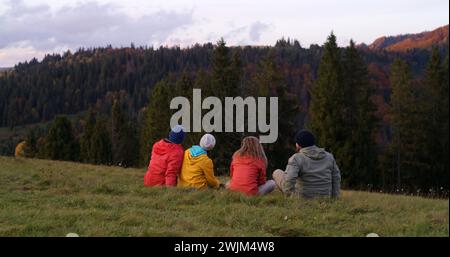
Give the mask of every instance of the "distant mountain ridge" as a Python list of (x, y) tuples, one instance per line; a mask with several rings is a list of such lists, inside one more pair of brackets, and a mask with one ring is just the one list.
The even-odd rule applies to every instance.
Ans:
[(449, 33), (449, 25), (445, 25), (434, 30), (415, 34), (407, 34), (395, 36), (384, 36), (377, 39), (372, 43), (366, 47), (372, 50), (383, 50), (395, 52), (405, 52), (412, 49), (420, 49), (429, 48), (438, 45), (442, 45), (448, 43)]

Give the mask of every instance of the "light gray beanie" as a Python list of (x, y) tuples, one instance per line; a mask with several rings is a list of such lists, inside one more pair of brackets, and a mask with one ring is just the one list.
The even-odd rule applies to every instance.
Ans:
[(200, 141), (200, 147), (208, 151), (209, 150), (213, 149), (216, 143), (215, 137), (213, 135), (209, 134), (204, 134), (206, 135), (203, 135)]

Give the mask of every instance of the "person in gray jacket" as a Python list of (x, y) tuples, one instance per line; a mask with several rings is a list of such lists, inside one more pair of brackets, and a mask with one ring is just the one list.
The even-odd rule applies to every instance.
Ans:
[(295, 141), (296, 141), (297, 153), (290, 157), (285, 171), (278, 169), (274, 171), (272, 175), (279, 189), (285, 194), (289, 195), (294, 194), (298, 194), (306, 198), (311, 198), (324, 196), (327, 197), (338, 197), (340, 193), (340, 179), (341, 181), (340, 171), (332, 154), (327, 152), (322, 148), (315, 146), (315, 137), (309, 130), (302, 130), (296, 134)]

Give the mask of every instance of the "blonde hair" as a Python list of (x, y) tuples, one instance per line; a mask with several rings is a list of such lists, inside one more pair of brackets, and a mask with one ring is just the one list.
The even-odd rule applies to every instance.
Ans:
[(242, 139), (241, 148), (238, 150), (233, 154), (233, 159), (235, 156), (239, 156), (243, 157), (245, 156), (263, 160), (267, 166), (267, 158), (265, 154), (264, 150), (258, 138), (251, 136), (249, 136)]

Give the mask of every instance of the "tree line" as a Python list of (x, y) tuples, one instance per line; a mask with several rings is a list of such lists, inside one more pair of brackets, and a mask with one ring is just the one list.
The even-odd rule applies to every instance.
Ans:
[[(223, 40), (207, 49), (211, 51), (209, 60), (202, 59), (193, 66), (188, 64), (179, 72), (164, 71), (149, 90), (137, 86), (135, 79), (125, 83), (133, 86), (121, 91), (116, 85), (105, 88), (108, 100), (94, 104), (86, 102), (90, 109), (82, 119), (80, 133), (75, 133), (70, 120), (63, 116), (57, 116), (52, 123), (47, 134), (30, 130), (24, 152), (26, 156), (121, 166), (147, 166), (152, 144), (157, 140), (167, 136), (169, 120), (173, 112), (169, 108), (170, 100), (177, 95), (192, 98), (192, 88), (200, 88), (205, 95), (213, 95), (220, 98), (227, 96), (279, 96), (279, 135), (276, 143), (265, 146), (270, 172), (275, 168), (284, 168), (288, 157), (294, 153), (293, 136), (296, 130), (305, 127), (310, 128), (317, 135), (319, 144), (334, 154), (342, 172), (344, 187), (357, 189), (376, 188), (411, 191), (420, 190), (448, 190), (448, 58), (442, 60), (442, 51), (434, 48), (419, 76), (415, 76), (417, 67), (408, 63), (412, 59), (396, 56), (389, 68), (389, 91), (381, 95), (386, 98), (387, 108), (386, 115), (380, 115), (374, 97), (380, 89), (374, 84), (367, 53), (356, 48), (354, 41), (346, 49), (338, 48), (335, 35), (331, 34), (322, 48), (304, 50), (297, 41), (279, 41), (276, 47), (253, 51), (227, 47)], [(246, 133), (216, 133), (217, 147), (211, 153), (219, 174), (226, 174), (232, 153), (239, 148), (240, 140)], [(309, 72), (301, 73), (302, 87), (295, 87), (298, 82), (290, 69), (285, 67), (286, 59), (290, 59)], [(202, 133), (190, 133), (184, 143), (185, 148), (197, 143)], [(146, 101), (139, 102), (136, 97), (140, 92), (145, 94)], [(123, 69), (129, 69), (129, 63), (125, 61), (126, 65), (117, 65)], [(305, 67), (306, 63), (313, 63), (317, 68)], [(20, 76), (20, 64), (16, 74), (5, 76)], [(380, 134), (385, 136), (387, 140), (379, 140)], [(302, 56), (291, 54), (295, 52), (306, 54)], [(106, 68), (101, 73), (112, 72)], [(141, 66), (135, 64), (135, 69)]]

